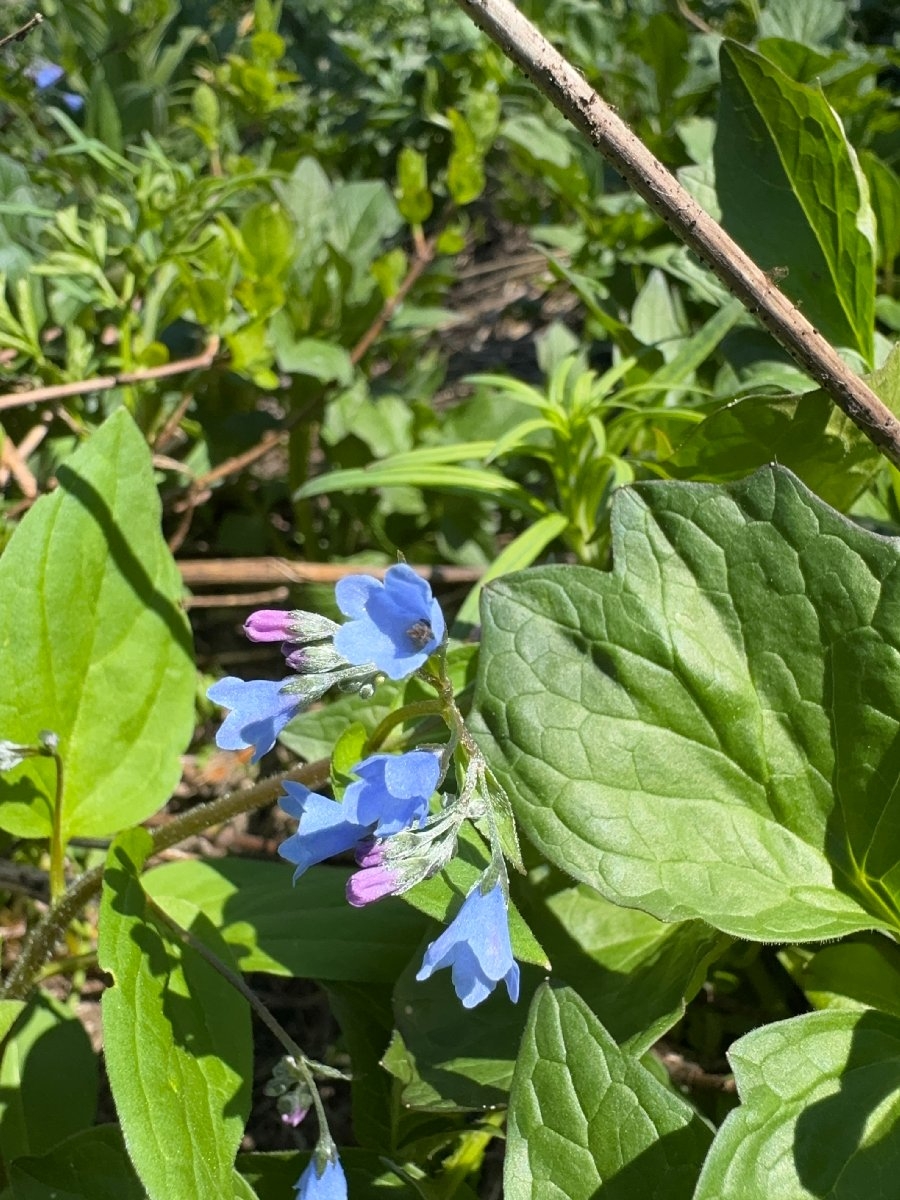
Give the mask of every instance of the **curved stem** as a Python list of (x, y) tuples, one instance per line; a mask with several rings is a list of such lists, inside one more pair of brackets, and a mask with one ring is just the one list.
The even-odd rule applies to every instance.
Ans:
[[(237, 815), (269, 804), (276, 798), (284, 781), (300, 782), (313, 789), (323, 786), (329, 776), (329, 760), (320, 760), (314, 763), (302, 765), (284, 774), (268, 778), (249, 788), (196, 807), (177, 817), (160, 829), (153, 831), (154, 851), (159, 852), (214, 825), (219, 824)], [(26, 999), (43, 966), (63, 932), (94, 895), (98, 893), (102, 884), (104, 867), (100, 865), (75, 880), (51, 906), (38, 923), (30, 930), (18, 959), (9, 974), (0, 995), (4, 999)]]

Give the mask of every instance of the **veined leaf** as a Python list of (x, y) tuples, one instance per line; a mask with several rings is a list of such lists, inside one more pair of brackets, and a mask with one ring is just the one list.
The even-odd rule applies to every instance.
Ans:
[(552, 862), (618, 903), (641, 908), (666, 921), (700, 917), (725, 932), (758, 940), (818, 940), (868, 928), (900, 929), (900, 873), (893, 844), (882, 832), (900, 820), (900, 542), (863, 531), (827, 507), (783, 468), (772, 467), (729, 487), (661, 482), (638, 485), (618, 492), (611, 513), (613, 568), (609, 573), (562, 565), (539, 568), (491, 583), (482, 594), (483, 634), (473, 731), (510, 796), (524, 831)]
[(689, 1200), (712, 1135), (695, 1110), (655, 1079), (634, 1057), (621, 1050), (578, 995), (566, 988), (555, 991), (544, 985), (536, 994), (518, 1058), (511, 1093), (504, 1193), (507, 1200), (631, 1200), (639, 1196), (651, 1200)]
[(900, 1110), (900, 1019), (870, 1010), (859, 1012), (824, 1012), (811, 1014), (759, 1028), (733, 1044), (729, 1053), (742, 1103), (718, 1129), (693, 1200), (794, 1200), (891, 1195), (900, 1167), (900, 1141), (894, 1134)]

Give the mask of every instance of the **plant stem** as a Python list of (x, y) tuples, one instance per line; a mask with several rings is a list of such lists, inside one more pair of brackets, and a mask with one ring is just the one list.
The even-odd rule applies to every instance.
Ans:
[(707, 263), (714, 273), (812, 377), (828, 392), (834, 402), (893, 463), (900, 466), (900, 422), (754, 261), (696, 201), (575, 69), (516, 8), (511, 0), (455, 0), (458, 4), (575, 127), (582, 131), (626, 181), (661, 216), (677, 237)]
[(65, 849), (62, 838), (62, 818), (64, 771), (62, 757), (55, 752), (48, 756), (53, 758), (56, 772), (56, 780), (51, 833), (49, 882), (51, 900), (55, 902), (61, 897), (66, 888), (65, 873)]

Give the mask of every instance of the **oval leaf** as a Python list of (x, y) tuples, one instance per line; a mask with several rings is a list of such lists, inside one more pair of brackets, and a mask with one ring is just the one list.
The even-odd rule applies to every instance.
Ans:
[[(182, 944), (150, 909), (138, 874), (151, 843), (144, 830), (135, 830), (117, 840), (109, 850), (100, 915), (99, 961), (114, 978), (102, 1001), (106, 1062), (110, 1083), (130, 1156), (151, 1200), (171, 1200), (175, 1196), (203, 1200), (218, 1200), (233, 1193), (233, 1161), (249, 1111), (252, 1074), (252, 1046), (248, 1003), (195, 950)], [(203, 929), (203, 941), (215, 942), (215, 931), (207, 921)], [(215, 952), (227, 962), (229, 955), (225, 943), (220, 941)]]
[(551, 861), (622, 905), (639, 907), (667, 921), (698, 917), (731, 934), (762, 940), (817, 940), (867, 928), (900, 928), (900, 881), (893, 842), (877, 835), (900, 821), (900, 620), (900, 544), (853, 526), (811, 494), (790, 472), (773, 466), (729, 487), (663, 482), (620, 490), (612, 508), (613, 571), (551, 566), (507, 577), (485, 588), (475, 730), (528, 835)]
[(566, 988), (555, 992), (543, 985), (535, 997), (516, 1066), (511, 1093), (504, 1194), (508, 1200), (687, 1200), (691, 1195), (712, 1135), (697, 1113), (618, 1046), (578, 995)]
[[(180, 775), (180, 758), (193, 730), (195, 674), (188, 626), (179, 602), (183, 590), (179, 573), (160, 533), (160, 507), (147, 446), (127, 412), (121, 408), (58, 469), (59, 489), (41, 498), (24, 518), (0, 558), (0, 656), (4, 683), (0, 693), (0, 738), (33, 745), (41, 729), (56, 732), (65, 772), (63, 837), (109, 835), (152, 814), (169, 797)], [(0, 780), (0, 826), (23, 836), (48, 836), (55, 774), (49, 759), (33, 759)]]

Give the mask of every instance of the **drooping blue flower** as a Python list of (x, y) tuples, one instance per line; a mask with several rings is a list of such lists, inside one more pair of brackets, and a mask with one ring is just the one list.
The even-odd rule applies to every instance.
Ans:
[(507, 917), (506, 899), (498, 882), (487, 894), (482, 894), (480, 882), (469, 893), (452, 923), (426, 950), (422, 966), (416, 977), (420, 981), (427, 979), (436, 971), (448, 966), (452, 968), (452, 982), (458, 996), (465, 1008), (473, 1008), (489, 996), (499, 981), (504, 980), (511, 1002), (518, 1000), (520, 974), (518, 964), (513, 960)]
[(345, 800), (353, 803), (360, 824), (369, 826), (376, 837), (386, 837), (425, 819), (429, 810), (429, 800), (437, 786), (440, 775), (440, 760), (435, 752), (418, 750), (400, 754), (373, 754), (352, 768), (352, 773), (360, 777), (346, 789)]
[(296, 1185), (296, 1200), (347, 1200), (348, 1196), (346, 1178), (339, 1159), (335, 1158), (327, 1160), (321, 1175), (317, 1168), (316, 1156), (314, 1155)]
[(383, 583), (370, 575), (346, 576), (336, 584), (336, 599), (341, 612), (350, 618), (334, 635), (334, 648), (351, 663), (358, 665), (370, 662), (391, 679), (401, 679), (414, 673), (441, 644), (445, 634), (445, 621), (438, 602), (433, 598), (429, 584), (404, 563), (388, 569)]
[(280, 731), (308, 702), (305, 696), (284, 691), (287, 681), (246, 681), (230, 676), (220, 680), (207, 690), (207, 695), (215, 703), (231, 710), (229, 714), (216, 733), (216, 743), (222, 749), (239, 750), (254, 746), (252, 762), (256, 762), (273, 746)]
[(295, 864), (294, 880), (300, 877), (309, 867), (355, 847), (369, 835), (370, 827), (359, 822), (355, 802), (348, 794), (343, 803), (321, 796), (299, 783), (285, 782), (285, 793), (279, 800), (280, 806), (286, 813), (299, 821), (299, 829), (278, 848), (280, 856)]

